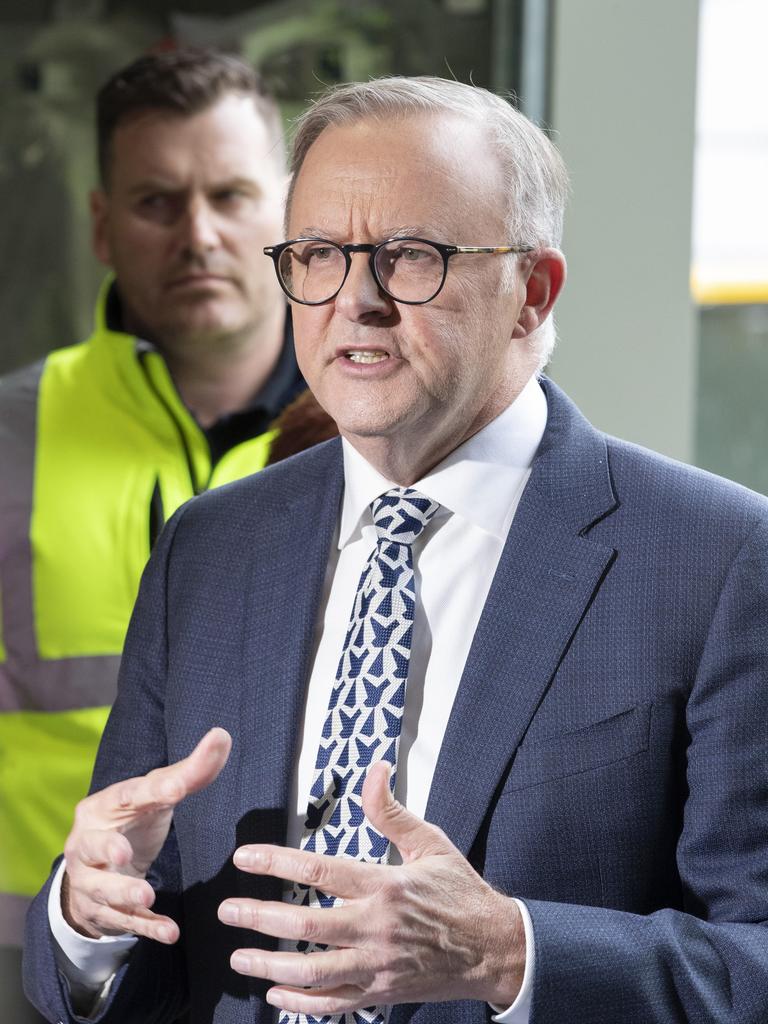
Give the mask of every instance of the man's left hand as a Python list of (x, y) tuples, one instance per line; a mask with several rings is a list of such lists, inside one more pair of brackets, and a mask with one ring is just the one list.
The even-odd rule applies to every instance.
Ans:
[(389, 788), (389, 765), (382, 762), (370, 768), (362, 794), (363, 808), (370, 822), (400, 850), (403, 865), (378, 865), (269, 845), (249, 845), (236, 850), (234, 861), (241, 870), (302, 883), (343, 899), (343, 905), (326, 909), (244, 899), (227, 899), (218, 910), (223, 923), (249, 928), (278, 938), (324, 944), (336, 948), (308, 953), (240, 949), (232, 955), (231, 964), (237, 972), (276, 981), (266, 996), (269, 1003), (286, 1011), (322, 1016), (372, 1006), (411, 1002), (477, 999), (505, 1008), (514, 1002), (522, 981), (525, 959), (525, 936), (520, 913), (513, 899), (497, 893), (481, 878), (440, 829), (419, 819), (394, 800)]

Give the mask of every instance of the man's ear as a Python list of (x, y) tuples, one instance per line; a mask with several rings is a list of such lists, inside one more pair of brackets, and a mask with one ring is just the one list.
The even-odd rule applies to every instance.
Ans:
[(523, 274), (528, 276), (525, 282), (526, 296), (512, 334), (513, 339), (526, 337), (542, 324), (551, 311), (566, 279), (566, 263), (564, 255), (558, 250), (552, 247), (534, 251), (528, 259), (528, 265), (523, 270)]
[(108, 223), (109, 219), (109, 200), (104, 190), (100, 188), (92, 191), (89, 198), (91, 218), (91, 237), (93, 250), (99, 261), (107, 266), (111, 266), (111, 247), (109, 241)]

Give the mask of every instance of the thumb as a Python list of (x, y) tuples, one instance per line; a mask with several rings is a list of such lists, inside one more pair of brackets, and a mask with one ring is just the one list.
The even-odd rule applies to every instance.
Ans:
[(442, 830), (428, 823), (409, 811), (393, 797), (390, 786), (392, 767), (387, 761), (380, 761), (369, 767), (362, 792), (362, 805), (364, 813), (373, 826), (398, 848), (404, 863), (409, 863), (423, 857), (453, 853), (456, 849)]
[(179, 775), (183, 783), (185, 796), (198, 791), (213, 782), (226, 764), (231, 750), (232, 740), (230, 734), (221, 727), (214, 727), (201, 739), (190, 755), (166, 769)]

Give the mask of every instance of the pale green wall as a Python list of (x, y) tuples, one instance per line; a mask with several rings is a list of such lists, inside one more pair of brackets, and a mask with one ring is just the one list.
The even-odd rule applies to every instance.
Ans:
[(569, 263), (569, 280), (558, 310), (559, 344), (551, 371), (596, 426), (689, 462), (694, 456), (697, 324), (689, 290), (694, 113), (698, 0), (556, 0), (553, 47), (552, 124), (572, 176), (573, 196), (567, 218), (565, 250)]
[(768, 305), (737, 305), (702, 308), (700, 319), (700, 339), (696, 463), (706, 469), (732, 479), (768, 495), (768, 402), (765, 397), (768, 386)]

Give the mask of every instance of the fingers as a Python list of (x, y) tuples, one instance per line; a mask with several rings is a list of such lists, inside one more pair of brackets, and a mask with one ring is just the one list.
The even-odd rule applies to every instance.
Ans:
[(246, 899), (229, 899), (221, 904), (217, 915), (223, 923), (249, 929), (280, 938), (339, 946), (357, 946), (363, 942), (367, 930), (359, 919), (359, 914), (348, 907), (320, 908), (305, 907), (283, 902), (265, 902)]
[[(146, 937), (168, 944), (177, 941), (179, 934), (178, 926), (168, 917), (154, 913), (149, 909), (155, 901), (155, 892), (146, 881), (106, 870), (81, 866), (75, 873), (77, 881), (76, 890), (71, 884), (62, 890), (62, 909), (69, 924), (77, 930), (92, 937), (129, 933)], [(68, 866), (67, 879), (71, 875)]]
[(397, 847), (405, 864), (427, 856), (456, 853), (456, 849), (444, 833), (437, 827), (425, 822), (397, 802), (391, 792), (390, 785), (391, 767), (388, 762), (380, 761), (369, 768), (362, 791), (362, 807), (371, 824)]
[(77, 835), (77, 843), (68, 843), (64, 853), (70, 867), (79, 862), (86, 866), (95, 868), (108, 867), (119, 869), (129, 864), (133, 854), (131, 844), (123, 834), (108, 830), (85, 829)]
[(188, 757), (165, 769), (160, 769), (161, 772), (173, 773), (173, 779), (180, 778), (184, 790), (184, 796), (197, 792), (212, 783), (218, 776), (228, 760), (232, 744), (232, 739), (229, 733), (221, 727), (215, 727), (206, 734)]
[[(369, 769), (362, 793), (363, 810), (371, 824), (400, 848), (406, 862), (403, 866), (380, 865), (268, 845), (245, 846), (236, 851), (233, 861), (243, 870), (297, 882), (344, 900), (344, 906), (318, 908), (231, 898), (219, 907), (220, 920), (279, 938), (309, 943), (309, 953), (240, 948), (231, 958), (234, 971), (274, 982), (266, 1001), (289, 1012), (311, 1014), (315, 1019), (368, 1006), (467, 998), (510, 1006), (513, 1001), (494, 998), (516, 993), (522, 974), (525, 951), (519, 940), (519, 911), (509, 912), (510, 899), (497, 894), (481, 878), (441, 830), (408, 812), (391, 796), (389, 764), (379, 763)], [(509, 951), (523, 948), (510, 973), (506, 967)]]
[[(272, 952), (255, 949), (240, 949), (233, 953), (230, 962), (234, 970), (241, 974), (268, 979), (284, 985), (320, 989), (333, 988), (340, 984), (354, 986), (358, 980), (362, 981), (368, 972), (360, 968), (360, 958), (356, 951), (343, 949), (320, 953)], [(317, 992), (312, 997), (316, 1006)]]
[(373, 1005), (386, 1005), (386, 996), (382, 996), (380, 1000), (375, 1000), (358, 986), (345, 985), (329, 990), (317, 991), (276, 986), (268, 990), (265, 997), (268, 1003), (288, 1013), (301, 1013), (313, 1016), (317, 1019), (322, 1017), (349, 1012)]
[(231, 737), (225, 730), (217, 727), (209, 731), (188, 756), (172, 765), (156, 769), (143, 776), (134, 778), (112, 785), (98, 794), (100, 809), (107, 812), (118, 826), (121, 821), (133, 819), (136, 815), (173, 807), (187, 796), (198, 791), (213, 782), (225, 765), (231, 749)]
[(271, 952), (252, 949), (241, 949), (234, 952), (230, 961), (232, 968), (240, 974), (267, 979), (278, 983), (265, 994), (267, 1002), (286, 1011), (310, 1014), (317, 1018), (325, 1015), (350, 1011), (385, 1001), (386, 992), (372, 993), (371, 988), (375, 973), (362, 962), (356, 949), (344, 949), (314, 953)]
[(175, 943), (179, 937), (179, 926), (170, 918), (155, 914), (149, 909), (140, 907), (126, 908), (93, 905), (89, 914), (80, 914), (91, 929), (93, 937), (128, 934), (148, 938), (169, 945)]
[(87, 899), (98, 905), (131, 911), (151, 908), (156, 898), (153, 888), (146, 880), (113, 872), (95, 869), (82, 870), (78, 878), (78, 898)]
[(270, 876), (300, 883), (322, 891), (326, 894), (344, 898), (368, 895), (377, 888), (384, 869), (381, 865), (367, 864), (346, 858), (337, 858), (309, 852), (269, 845), (249, 845), (238, 848), (232, 859), (237, 867), (250, 873)]
[[(344, 899), (370, 895), (373, 887), (378, 888), (383, 880), (382, 866), (365, 863), (342, 857), (333, 857), (286, 848), (266, 845), (247, 845), (239, 848), (234, 855), (234, 864), (242, 870), (304, 884)], [(390, 791), (391, 766), (386, 762), (377, 762), (368, 771), (362, 793), (363, 810), (373, 826), (397, 846), (406, 864), (426, 856), (456, 854), (456, 849), (442, 831), (409, 812), (395, 800)]]
[(231, 747), (231, 738), (225, 730), (215, 727), (207, 733), (187, 757), (174, 764), (116, 784), (86, 798), (78, 804), (73, 828), (66, 842), (67, 886), (63, 893), (62, 908), (68, 923), (85, 934), (95, 936), (127, 931), (163, 942), (176, 942), (179, 929), (172, 920), (154, 914), (149, 908), (154, 901), (154, 892), (143, 879), (161, 849), (170, 828), (173, 807), (186, 796), (210, 784), (219, 774), (226, 763)]

